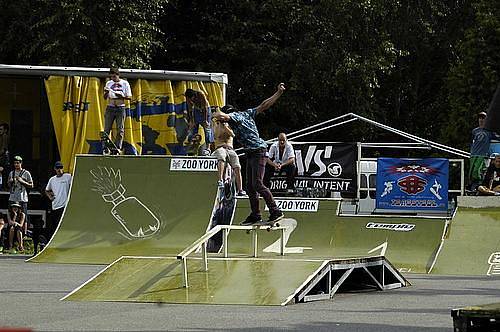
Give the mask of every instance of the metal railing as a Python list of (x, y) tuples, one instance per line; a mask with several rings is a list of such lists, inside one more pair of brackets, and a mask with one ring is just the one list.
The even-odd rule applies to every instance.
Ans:
[(280, 255), (283, 256), (285, 251), (285, 236), (284, 232), (286, 228), (281, 226), (275, 227), (271, 227), (266, 225), (260, 226), (250, 226), (228, 225), (219, 225), (216, 226), (206, 233), (177, 255), (177, 259), (181, 261), (184, 287), (188, 288), (188, 278), (187, 259), (189, 255), (196, 251), (201, 247), (202, 263), (202, 271), (208, 271), (208, 265), (207, 242), (214, 236), (221, 231), (223, 232), (222, 241), (222, 251), (224, 259), (228, 257), (228, 240), (229, 230), (244, 230), (252, 233), (252, 256), (257, 258), (258, 252), (258, 231), (261, 230), (280, 230)]

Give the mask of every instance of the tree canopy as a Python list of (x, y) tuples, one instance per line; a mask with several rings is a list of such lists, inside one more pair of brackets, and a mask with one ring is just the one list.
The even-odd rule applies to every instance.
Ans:
[[(289, 132), (351, 111), (423, 137), (468, 150), (470, 130), (476, 125), (475, 113), (487, 107), (499, 80), (500, 52), (500, 2), (484, 0), (465, 1), (405, 0), (192, 0), (116, 1), (96, 2), (85, 0), (66, 1), (42, 0), (36, 2), (20, 1), (4, 3), (0, 16), (0, 62), (14, 64), (74, 65), (83, 66), (112, 66), (212, 72), (223, 72), (229, 74), (228, 101), (240, 107), (253, 107), (273, 92), (277, 83), (285, 82), (288, 90), (276, 106), (260, 120), (263, 136), (269, 138), (281, 131)], [(333, 140), (371, 140), (384, 138), (368, 127), (358, 126), (351, 130), (335, 131)], [(28, 5), (37, 7), (28, 11)]]

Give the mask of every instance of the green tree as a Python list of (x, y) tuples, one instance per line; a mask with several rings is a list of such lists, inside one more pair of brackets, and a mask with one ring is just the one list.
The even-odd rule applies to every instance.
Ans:
[(473, 3), (473, 22), (466, 30), (457, 50), (456, 60), (450, 70), (447, 83), (448, 99), (450, 110), (445, 123), (445, 129), (442, 133), (444, 141), (452, 142), (467, 150), (470, 144), (470, 130), (477, 126), (477, 113), (487, 109), (500, 79), (500, 2), (480, 0)]
[(22, 0), (5, 3), (5, 10), (0, 11), (0, 22), (3, 28), (0, 34), (0, 61), (5, 63), (80, 66), (117, 66), (137, 68), (149, 68), (152, 54), (157, 43), (159, 31), (156, 23), (166, 0), (117, 0), (101, 1), (79, 0), (72, 1), (50, 0), (31, 1)]
[[(251, 106), (270, 93), (278, 81), (285, 81), (289, 89), (274, 110), (263, 118), (262, 127), (266, 137), (273, 136), (280, 130), (289, 131), (351, 112), (366, 116), (410, 132), (435, 139), (443, 123), (436, 121), (436, 113), (447, 110), (447, 98), (443, 89), (456, 46), (467, 26), (467, 14), (470, 7), (466, 1), (373, 1), (328, 0), (310, 1), (288, 0), (233, 1), (179, 1), (169, 1), (161, 27), (166, 33), (165, 48), (167, 57), (159, 58), (166, 67), (182, 70), (221, 71), (229, 74), (229, 101), (242, 106)], [(332, 139), (370, 140), (381, 133), (365, 126), (358, 129), (338, 130), (324, 137)]]

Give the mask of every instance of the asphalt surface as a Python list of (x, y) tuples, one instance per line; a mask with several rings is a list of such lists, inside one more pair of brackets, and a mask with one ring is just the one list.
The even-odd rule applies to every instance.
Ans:
[(210, 331), (216, 330), (257, 331), (288, 330), (297, 331), (425, 331), (429, 332), (452, 331), (453, 324), (450, 309), (468, 305), (500, 302), (500, 277), (443, 276), (416, 274), (406, 274), (407, 279), (413, 284), (409, 287), (382, 292), (336, 294), (333, 300), (290, 305), (286, 307), (271, 307), (220, 305), (187, 305), (103, 302), (82, 302), (60, 301), (59, 299), (84, 282), (104, 267), (100, 265), (43, 264), (25, 263), (21, 258), (0, 257), (0, 327), (29, 327), (36, 331)]

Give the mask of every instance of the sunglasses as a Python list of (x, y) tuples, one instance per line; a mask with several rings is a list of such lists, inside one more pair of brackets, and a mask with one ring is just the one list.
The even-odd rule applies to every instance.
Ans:
[(62, 166), (59, 166), (55, 167), (55, 169), (63, 169), (63, 167)]

